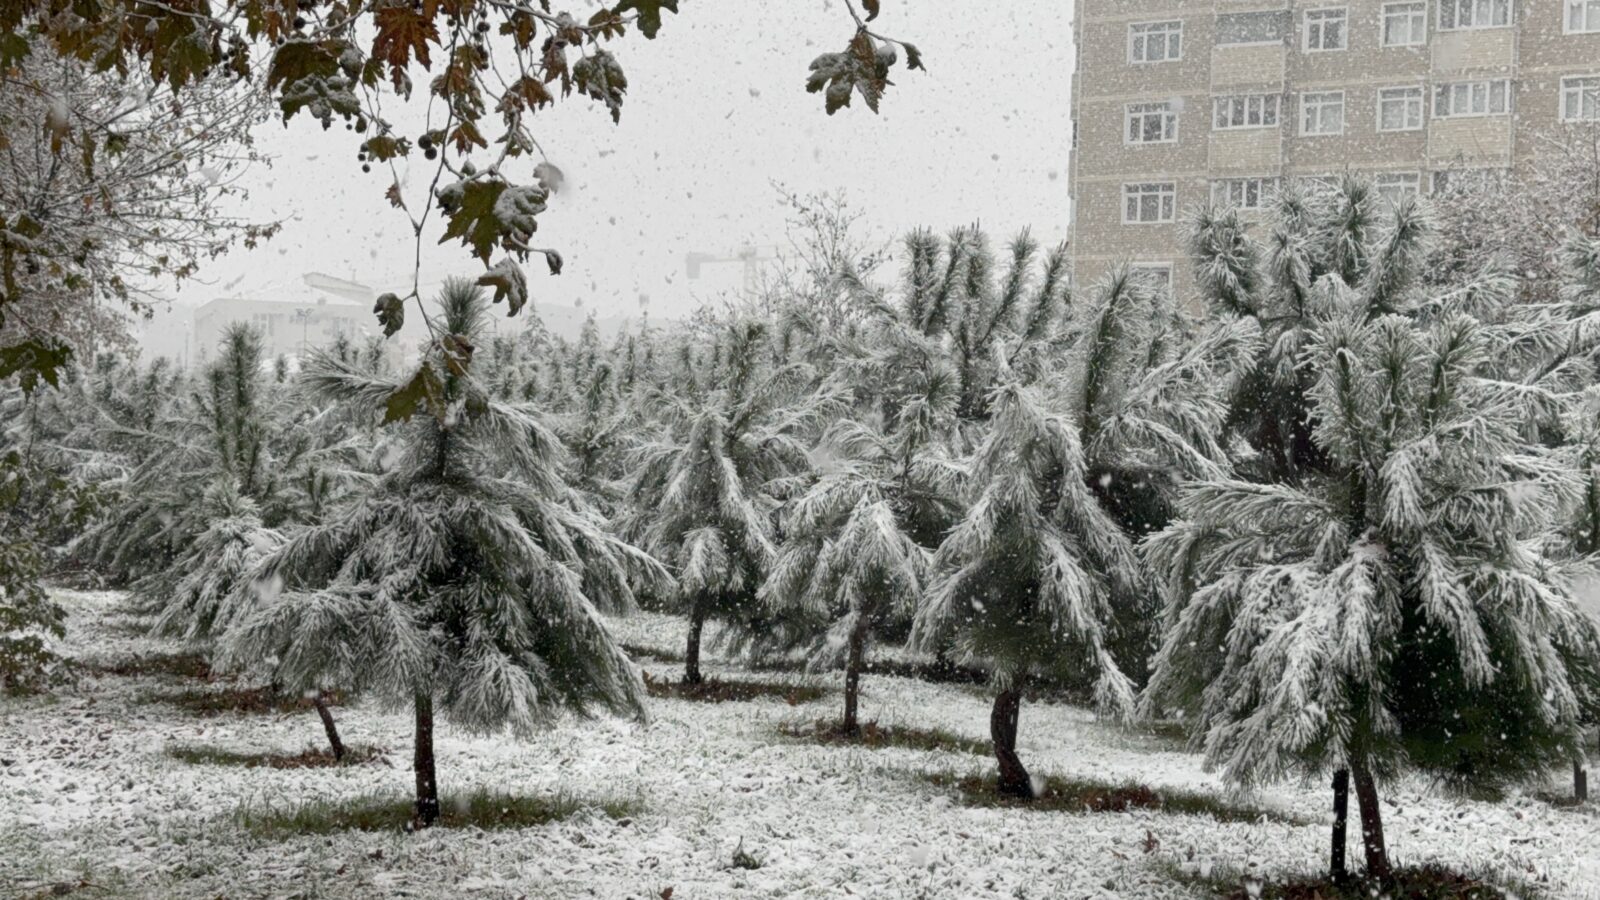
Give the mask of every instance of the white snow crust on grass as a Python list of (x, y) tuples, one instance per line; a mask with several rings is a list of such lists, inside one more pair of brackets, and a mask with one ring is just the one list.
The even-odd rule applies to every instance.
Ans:
[[(928, 772), (992, 771), (992, 760), (961, 753), (817, 746), (778, 735), (778, 725), (839, 715), (841, 676), (744, 671), (712, 656), (708, 676), (822, 683), (832, 690), (818, 702), (789, 707), (782, 699), (716, 704), (652, 699), (648, 722), (570, 719), (533, 740), (467, 735), (442, 722), (435, 740), (444, 799), (480, 786), (504, 793), (634, 799), (643, 812), (616, 822), (597, 812), (518, 831), (357, 832), (269, 841), (246, 833), (236, 821), (239, 808), (384, 793), (405, 797), (412, 787), (410, 715), (361, 702), (335, 709), (345, 742), (387, 748), (385, 761), (340, 769), (272, 770), (182, 763), (165, 754), (169, 745), (294, 752), (323, 743), (316, 714), (196, 716), (150, 699), (151, 693), (195, 685), (170, 676), (126, 677), (88, 673), (53, 696), (0, 702), (0, 894), (24, 896), (70, 883), (76, 896), (385, 898), (389, 897), (584, 898), (724, 898), (1172, 898), (1205, 896), (1173, 871), (1247, 871), (1270, 877), (1315, 871), (1325, 864), (1329, 797), (1324, 785), (1285, 784), (1247, 798), (1308, 823), (1232, 823), (1148, 811), (1090, 814), (971, 808), (919, 777)], [(1395, 861), (1494, 870), (1543, 884), (1551, 898), (1600, 899), (1600, 808), (1559, 809), (1523, 793), (1495, 803), (1460, 800), (1414, 779), (1386, 789), (1383, 814)], [(1225, 793), (1217, 778), (1171, 742), (1124, 731), (1070, 705), (1024, 703), (1019, 749), (1033, 772)], [(868, 675), (863, 688), (863, 718), (986, 737), (990, 698), (983, 688)], [(70, 611), (65, 651), (80, 660), (107, 661), (180, 649), (113, 626), (119, 593), (59, 591), (55, 595)], [(612, 622), (619, 641), (679, 653), (684, 626), (670, 617), (643, 614)], [(644, 661), (643, 668), (657, 679), (676, 679), (680, 667)], [(731, 864), (739, 847), (761, 864), (752, 870)], [(1359, 840), (1353, 820), (1350, 855), (1359, 862)], [(1570, 791), (1558, 772), (1549, 790)]]

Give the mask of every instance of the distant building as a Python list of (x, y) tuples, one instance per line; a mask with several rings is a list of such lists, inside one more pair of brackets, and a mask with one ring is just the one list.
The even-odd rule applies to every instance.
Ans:
[(267, 355), (272, 359), (279, 356), (298, 357), (307, 349), (326, 346), (342, 336), (358, 343), (375, 334), (381, 334), (372, 310), (376, 295), (374, 290), (362, 284), (319, 274), (303, 276), (302, 285), (289, 290), (290, 295), (265, 299), (234, 297), (216, 299), (199, 306), (194, 313), (192, 360), (211, 359), (228, 325), (240, 322), (252, 324), (262, 332)]
[(1370, 176), (1387, 197), (1427, 193), (1453, 170), (1513, 169), (1536, 157), (1545, 138), (1579, 122), (1600, 123), (1600, 0), (1076, 0), (1076, 75), (1072, 86), (1073, 147), (1070, 171), (1075, 279), (1090, 283), (1121, 262), (1141, 267), (1185, 292), (1192, 282), (1182, 223), (1184, 212), (1209, 196), (1248, 211), (1264, 207), (1280, 179), (1328, 177), (1350, 170)]

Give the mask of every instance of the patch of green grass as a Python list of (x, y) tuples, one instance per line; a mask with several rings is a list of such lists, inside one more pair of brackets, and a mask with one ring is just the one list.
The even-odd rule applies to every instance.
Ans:
[(1131, 727), (1130, 731), (1136, 735), (1161, 743), (1181, 748), (1187, 745), (1189, 738), (1188, 724), (1178, 720), (1159, 720), (1142, 722)]
[(85, 667), (98, 673), (125, 677), (165, 676), (209, 680), (213, 674), (208, 661), (198, 653), (140, 654), (111, 661), (89, 664)]
[(380, 749), (362, 745), (345, 747), (345, 758), (338, 762), (327, 747), (313, 747), (299, 753), (267, 752), (242, 752), (202, 746), (168, 746), (165, 751), (168, 756), (190, 764), (283, 769), (318, 768), (358, 765), (378, 759), (384, 754)]
[(687, 684), (679, 680), (658, 680), (645, 673), (645, 681), (648, 693), (653, 697), (712, 703), (741, 702), (765, 698), (778, 698), (792, 706), (817, 700), (827, 695), (827, 689), (815, 685), (795, 683), (776, 683), (708, 678), (697, 684)]
[(1000, 794), (993, 774), (977, 773), (963, 774), (933, 773), (923, 777), (935, 786), (955, 788), (968, 806), (999, 807), (1078, 813), (1122, 812), (1135, 809), (1148, 809), (1170, 814), (1207, 815), (1221, 822), (1254, 822), (1263, 820), (1293, 824), (1309, 824), (1299, 819), (1273, 810), (1236, 803), (1210, 794), (1166, 788), (1153, 788), (1130, 781), (1119, 783), (1049, 776), (1035, 781), (1042, 789), (1040, 795), (1031, 801)]
[[(211, 716), (229, 714), (280, 714), (309, 711), (314, 708), (311, 700), (301, 695), (280, 693), (269, 687), (227, 687), (222, 689), (190, 688), (177, 691), (149, 693), (143, 696), (146, 701), (169, 704), (199, 716)], [(330, 692), (326, 695), (329, 706), (342, 706), (343, 696), (337, 692)]]
[(1258, 873), (1242, 874), (1236, 871), (1215, 871), (1203, 878), (1171, 866), (1175, 880), (1199, 886), (1208, 893), (1225, 900), (1371, 900), (1376, 897), (1399, 898), (1410, 900), (1530, 900), (1547, 896), (1545, 891), (1530, 883), (1470, 872), (1460, 872), (1435, 864), (1396, 869), (1394, 880), (1387, 885), (1356, 873), (1336, 883), (1325, 873), (1314, 875), (1295, 874), (1285, 877), (1264, 877)]
[(646, 660), (663, 664), (682, 664), (685, 660), (683, 654), (676, 652), (640, 645), (623, 643), (621, 647), (630, 658), (637, 660)]
[(862, 723), (854, 734), (844, 731), (839, 722), (833, 719), (821, 719), (809, 724), (787, 722), (779, 725), (779, 732), (785, 736), (832, 746), (856, 746), (872, 749), (895, 747), (919, 750), (960, 752), (986, 756), (992, 752), (992, 745), (989, 741), (965, 737), (943, 729), (923, 729), (906, 726), (881, 726), (875, 721)]
[[(243, 805), (234, 815), (238, 825), (253, 835), (267, 839), (280, 839), (302, 835), (326, 835), (349, 831), (401, 831), (410, 828), (415, 811), (412, 797), (389, 795), (336, 800), (312, 800), (286, 806), (266, 805)], [(548, 824), (592, 809), (614, 820), (626, 820), (639, 813), (643, 807), (637, 800), (617, 798), (584, 798), (564, 793), (547, 796), (513, 796), (481, 789), (464, 795), (442, 798), (441, 816), (435, 827), (492, 830), (514, 830)]]

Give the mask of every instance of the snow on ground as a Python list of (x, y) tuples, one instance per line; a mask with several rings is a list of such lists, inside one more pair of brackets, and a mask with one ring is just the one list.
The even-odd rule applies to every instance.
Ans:
[[(1317, 868), (1326, 854), (1325, 790), (1288, 784), (1251, 799), (1318, 824), (1219, 824), (1208, 818), (1144, 812), (1090, 815), (965, 808), (918, 773), (976, 770), (990, 761), (958, 753), (818, 747), (779, 737), (780, 722), (837, 715), (838, 694), (795, 708), (777, 700), (716, 705), (656, 700), (646, 724), (613, 720), (569, 721), (533, 741), (469, 737), (443, 727), (437, 747), (444, 794), (482, 786), (513, 793), (556, 792), (637, 799), (644, 811), (625, 823), (595, 815), (513, 832), (360, 833), (270, 841), (248, 836), (234, 822), (239, 806), (409, 790), (410, 718), (363, 705), (336, 710), (346, 741), (388, 747), (388, 762), (344, 769), (272, 770), (185, 764), (164, 754), (169, 744), (294, 751), (322, 741), (315, 714), (199, 718), (147, 699), (151, 691), (179, 686), (173, 679), (85, 675), (77, 689), (0, 708), (0, 893), (23, 892), (56, 882), (85, 880), (102, 895), (140, 897), (400, 897), (658, 898), (670, 886), (672, 898), (1178, 898), (1198, 895), (1168, 874), (1176, 864), (1282, 872)], [(1399, 861), (1491, 867), (1548, 882), (1552, 897), (1600, 898), (1600, 857), (1595, 810), (1558, 810), (1525, 795), (1495, 804), (1445, 798), (1417, 782), (1389, 790), (1384, 812), (1392, 851)], [(1071, 706), (1025, 704), (1021, 740), (1024, 759), (1035, 771), (1221, 791), (1195, 758), (1155, 739), (1124, 733)], [(989, 701), (981, 689), (869, 675), (862, 700), (865, 717), (984, 736)], [(120, 594), (60, 592), (71, 614), (68, 652), (106, 660), (169, 648), (107, 625)], [(676, 650), (682, 627), (665, 617), (641, 616), (614, 623), (626, 643)], [(761, 866), (745, 870), (730, 864), (740, 844)], [(674, 677), (676, 666), (645, 662), (655, 677)], [(783, 681), (805, 676), (764, 673), (744, 676)]]

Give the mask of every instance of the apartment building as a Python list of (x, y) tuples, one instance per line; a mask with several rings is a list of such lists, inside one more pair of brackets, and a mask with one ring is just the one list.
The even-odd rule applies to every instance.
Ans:
[(1365, 172), (1390, 197), (1427, 192), (1456, 170), (1523, 166), (1573, 123), (1600, 123), (1600, 0), (1075, 0), (1077, 56), (1072, 101), (1074, 140), (1070, 165), (1075, 280), (1089, 284), (1117, 264), (1132, 264), (1184, 292), (1192, 282), (1182, 223), (1186, 211), (1209, 196), (1247, 210), (1263, 206), (1281, 180)]

